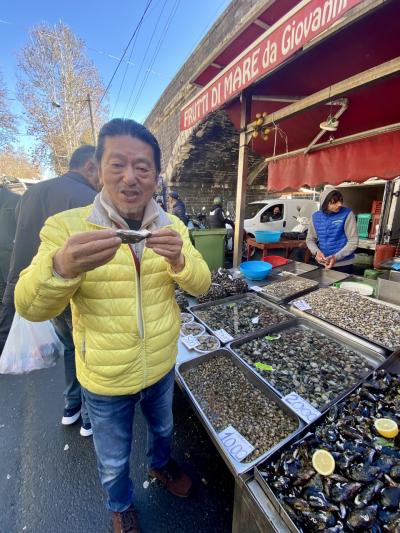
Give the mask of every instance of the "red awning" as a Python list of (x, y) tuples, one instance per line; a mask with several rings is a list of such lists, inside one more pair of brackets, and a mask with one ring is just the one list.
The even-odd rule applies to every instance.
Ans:
[(391, 179), (400, 175), (400, 132), (396, 131), (341, 145), (320, 150), (309, 154), (290, 157), (269, 163), (268, 170), (268, 189), (279, 191), (286, 189), (296, 190), (305, 185), (314, 187), (324, 184), (336, 185), (345, 181), (349, 181), (361, 183), (372, 177), (377, 177), (385, 179)]

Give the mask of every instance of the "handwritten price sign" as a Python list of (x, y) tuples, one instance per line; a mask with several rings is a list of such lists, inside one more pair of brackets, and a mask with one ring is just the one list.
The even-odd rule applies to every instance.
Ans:
[(293, 302), (293, 305), (302, 311), (306, 311), (311, 309), (311, 306), (304, 300), (298, 300)]
[(322, 414), (303, 398), (294, 391), (283, 398), (283, 401), (296, 412), (296, 414), (306, 422), (310, 423)]
[(190, 350), (196, 347), (200, 344), (199, 340), (194, 336), (193, 335), (190, 335), (186, 336), (182, 336), (181, 339), (182, 343)]
[(227, 331), (223, 329), (219, 329), (219, 330), (214, 331), (215, 336), (223, 343), (227, 343), (232, 341), (233, 339), (233, 338)]
[(219, 437), (223, 445), (231, 456), (234, 459), (239, 462), (243, 461), (255, 448), (232, 426), (228, 426), (227, 428), (218, 434)]

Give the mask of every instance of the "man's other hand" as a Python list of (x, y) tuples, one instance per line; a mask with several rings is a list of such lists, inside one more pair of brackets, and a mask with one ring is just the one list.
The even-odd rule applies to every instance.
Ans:
[(173, 230), (168, 228), (164, 228), (159, 230), (154, 231), (151, 236), (146, 241), (146, 246), (151, 249), (156, 253), (162, 256), (171, 266), (174, 271), (178, 273), (185, 267), (185, 260), (182, 251), (183, 242), (180, 234)]

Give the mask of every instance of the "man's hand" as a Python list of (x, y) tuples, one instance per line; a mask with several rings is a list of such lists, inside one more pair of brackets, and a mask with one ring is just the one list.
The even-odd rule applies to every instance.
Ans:
[(325, 265), (326, 269), (332, 269), (336, 262), (336, 256), (333, 255), (326, 258), (326, 263)]
[(321, 264), (325, 265), (326, 263), (327, 258), (326, 257), (319, 249), (315, 257), (316, 257), (316, 261)]
[(83, 273), (94, 269), (107, 263), (114, 257), (122, 241), (116, 234), (116, 230), (99, 230), (94, 231), (78, 233), (70, 237), (56, 254), (53, 259), (53, 265), (55, 272), (64, 278), (68, 279), (77, 277)]
[(182, 251), (183, 242), (179, 233), (169, 228), (164, 228), (159, 230), (154, 231), (151, 236), (146, 241), (146, 246), (152, 249), (156, 253), (164, 258), (171, 266), (174, 271), (178, 273), (185, 267), (185, 260)]

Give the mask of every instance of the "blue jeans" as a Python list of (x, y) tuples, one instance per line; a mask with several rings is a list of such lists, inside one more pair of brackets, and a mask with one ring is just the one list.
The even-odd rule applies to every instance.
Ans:
[(75, 353), (75, 348), (72, 336), (72, 322), (70, 309), (68, 306), (63, 313), (52, 320), (56, 333), (58, 337), (64, 346), (64, 365), (65, 381), (66, 387), (64, 391), (64, 399), (65, 409), (70, 409), (81, 406), (81, 416), (83, 424), (90, 423), (84, 398), (82, 393), (81, 388), (76, 376)]
[(135, 405), (139, 402), (147, 422), (147, 441), (148, 445), (147, 456), (150, 460), (150, 468), (159, 469), (166, 465), (170, 457), (173, 426), (172, 405), (175, 371), (173, 367), (160, 381), (136, 394), (120, 396), (105, 396), (94, 394), (83, 388), (90, 419), (92, 424), (94, 444), (96, 452), (99, 472), (101, 482), (108, 495), (107, 507), (110, 511), (121, 512), (127, 509), (133, 502), (133, 484), (130, 478), (129, 460), (131, 451)]

